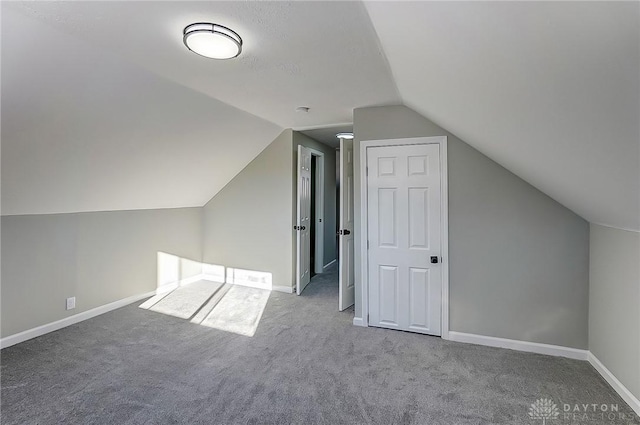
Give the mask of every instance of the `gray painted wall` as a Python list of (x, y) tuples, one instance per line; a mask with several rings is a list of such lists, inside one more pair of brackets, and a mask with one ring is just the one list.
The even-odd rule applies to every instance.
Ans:
[(224, 266), (271, 273), (273, 285), (292, 286), (292, 255), (293, 250), (291, 242), (292, 222), (292, 194), (291, 190), (292, 168), (292, 130), (285, 130), (281, 134), (204, 206), (203, 217), (203, 261)]
[(640, 400), (640, 310), (638, 306), (640, 301), (640, 233), (631, 231), (622, 230), (591, 224), (590, 253), (590, 291), (589, 314), (589, 350)]
[(289, 129), (283, 132), (224, 188), (205, 205), (203, 215), (203, 261), (224, 266), (272, 273), (272, 285), (289, 287), (295, 284), (295, 238), (296, 176), (297, 146), (301, 144), (322, 151), (325, 155), (325, 235), (324, 264), (336, 258), (335, 237), (335, 150)]
[[(336, 222), (336, 203), (337, 199), (336, 184), (336, 150), (333, 148), (318, 142), (301, 133), (293, 131), (293, 169), (297, 169), (297, 154), (298, 146), (300, 145), (320, 151), (324, 153), (324, 196), (325, 200), (324, 209), (324, 243), (323, 260), (325, 265), (336, 259), (337, 255)], [(293, 193), (294, 198), (293, 211), (296, 211), (297, 193), (297, 176), (293, 175)], [(296, 217), (294, 214), (292, 226), (295, 224)], [(296, 236), (294, 232), (294, 242)]]
[[(201, 261), (201, 208), (146, 210), (17, 216), (5, 216), (1, 218), (2, 232), (1, 238), (2, 258), (1, 336), (4, 337), (45, 324), (115, 301), (154, 290), (157, 282), (157, 253), (161, 251), (191, 260)], [(65, 298), (76, 296), (76, 309), (65, 311)], [(200, 272), (183, 269), (183, 278)]]
[[(158, 283), (158, 251), (182, 257), (180, 279), (200, 274), (199, 261), (237, 268), (271, 272), (274, 285), (292, 286), (293, 264), (292, 224), (294, 195), (292, 191), (294, 147), (294, 136), (292, 130), (286, 130), (259, 155), (221, 191), (202, 208), (167, 209), (15, 216), (3, 216), (1, 224), (2, 278), (1, 323), (0, 336), (5, 337), (131, 296), (153, 291)], [(296, 135), (296, 142), (325, 152), (325, 194), (325, 263), (335, 258), (335, 151), (302, 135)], [(76, 296), (76, 309), (65, 311), (65, 298)]]
[[(450, 330), (476, 334), (586, 349), (588, 344), (588, 301), (589, 227), (587, 222), (453, 135), (405, 106), (357, 108), (354, 112), (355, 206), (356, 219), (355, 238), (360, 239), (360, 141), (382, 139), (437, 136), (448, 136), (450, 311)], [(356, 249), (356, 317), (361, 316), (361, 293), (362, 277), (360, 271), (361, 253)]]

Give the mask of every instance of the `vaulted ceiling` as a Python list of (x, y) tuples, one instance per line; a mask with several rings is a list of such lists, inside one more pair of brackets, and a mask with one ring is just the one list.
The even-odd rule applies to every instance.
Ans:
[[(363, 4), (355, 2), (136, 2), (2, 2), (2, 213), (6, 215), (195, 206), (202, 206), (287, 127), (305, 128), (352, 122), (353, 107), (401, 102), (391, 74)], [(243, 53), (237, 60), (221, 61), (209, 60), (189, 52), (182, 43), (182, 30), (188, 24), (208, 19), (232, 27), (244, 37)], [(297, 106), (311, 107), (308, 115), (295, 112)]]
[(550, 196), (590, 221), (630, 229), (640, 229), (640, 3), (584, 2), (408, 2), (398, 6), (388, 3), (369, 2), (367, 9), (381, 41), (404, 103), (458, 136)]
[[(436, 122), (588, 220), (623, 228), (640, 229), (640, 5), (636, 2), (333, 2), (2, 2), (2, 215), (192, 206), (203, 205), (285, 128), (349, 128), (353, 108), (403, 103)], [(234, 28), (244, 37), (243, 55), (231, 61), (210, 61), (185, 50), (180, 35), (187, 23), (210, 20)], [(308, 115), (295, 112), (296, 106), (310, 106)], [(332, 131), (318, 130), (319, 138)]]

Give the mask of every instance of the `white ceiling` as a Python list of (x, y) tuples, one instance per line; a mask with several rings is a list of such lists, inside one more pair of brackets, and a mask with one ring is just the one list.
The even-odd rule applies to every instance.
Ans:
[(403, 3), (370, 2), (366, 6), (387, 57), (404, 103), (455, 134), (589, 221), (630, 229), (640, 229), (640, 68), (639, 27), (640, 3), (584, 2), (412, 2)]
[[(351, 122), (353, 107), (399, 102), (398, 93), (362, 3), (148, 2), (2, 2), (2, 215), (196, 206), (202, 206), (285, 128)], [(233, 27), (244, 37), (243, 55), (235, 61), (212, 61), (190, 53), (182, 43), (182, 29), (191, 22), (210, 20)], [(309, 114), (295, 113), (295, 106), (310, 106)]]
[(324, 144), (334, 148), (339, 148), (340, 144), (339, 140), (336, 136), (336, 134), (345, 132), (352, 133), (353, 131), (353, 124), (344, 124), (342, 125), (330, 126), (310, 129), (300, 130), (299, 131), (309, 137)]
[[(110, 51), (170, 80), (200, 92), (287, 128), (324, 125), (351, 122), (353, 107), (397, 103), (401, 100), (363, 3), (359, 2), (213, 1), (154, 1), (150, 2), (122, 1), (53, 1), (49, 2), (21, 2), (17, 4), (22, 11), (64, 31), (90, 42), (98, 49)], [(239, 33), (244, 41), (242, 53), (236, 60), (216, 61), (201, 57), (188, 51), (181, 40), (184, 26), (200, 21), (212, 21), (230, 27)], [(296, 106), (310, 106), (309, 114), (295, 113)]]
[[(403, 103), (447, 129), (588, 220), (623, 228), (640, 229), (640, 90), (639, 3), (583, 2), (254, 2), (2, 2), (2, 214), (21, 214), (192, 206), (203, 205), (284, 128), (309, 129), (319, 140), (352, 121), (352, 110), (357, 107)], [(228, 61), (210, 61), (186, 51), (180, 36), (185, 25), (202, 20), (228, 25), (243, 35), (244, 47), (241, 57)], [(310, 106), (310, 114), (295, 113), (295, 106)]]
[(109, 53), (91, 47), (81, 40), (53, 30), (7, 8), (2, 9), (2, 211), (4, 215), (201, 206), (282, 131), (279, 126), (190, 89), (171, 83), (156, 75), (120, 60)]

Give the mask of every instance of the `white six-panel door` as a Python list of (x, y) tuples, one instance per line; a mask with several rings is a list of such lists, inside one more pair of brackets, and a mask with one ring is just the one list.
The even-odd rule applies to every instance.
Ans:
[(435, 144), (367, 147), (367, 192), (369, 309), (369, 325), (436, 335), (441, 335), (441, 307), (442, 281), (441, 258), (441, 198), (439, 145)]
[(354, 184), (353, 177), (354, 173), (353, 154), (353, 140), (344, 139), (340, 139), (340, 195), (339, 242), (339, 310), (342, 311), (354, 304), (355, 297), (354, 278), (354, 196), (353, 190)]
[(311, 224), (310, 220), (311, 200), (311, 151), (306, 147), (299, 145), (298, 150), (297, 179), (297, 244), (296, 281), (296, 290), (299, 296), (310, 281), (310, 234)]

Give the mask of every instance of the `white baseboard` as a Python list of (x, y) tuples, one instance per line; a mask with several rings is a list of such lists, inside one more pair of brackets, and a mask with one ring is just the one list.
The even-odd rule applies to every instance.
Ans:
[(508, 339), (451, 331), (450, 330), (448, 339), (452, 341), (468, 343), (515, 350), (563, 357), (580, 360), (588, 360), (588, 351), (586, 350), (547, 344)]
[[(454, 341), (516, 350), (563, 357), (580, 360), (587, 360), (596, 370), (634, 411), (640, 417), (640, 400), (619, 381), (612, 372), (608, 370), (591, 351), (553, 345), (500, 338), (471, 334), (453, 331), (449, 331), (449, 340)], [(362, 318), (354, 318), (354, 325), (361, 326)]]
[(337, 259), (335, 259), (331, 261), (330, 262), (323, 266), (323, 272), (325, 271), (335, 263), (337, 262)]
[(209, 281), (220, 283), (225, 283), (225, 279), (224, 276), (212, 275), (207, 274), (203, 274), (201, 275), (200, 276), (200, 280), (204, 280)]
[(204, 274), (200, 274), (175, 282), (164, 284), (157, 288), (154, 294), (163, 294), (174, 290), (182, 286), (186, 285), (202, 280), (206, 280)]
[(354, 317), (353, 320), (353, 325), (355, 326), (366, 327), (365, 323), (364, 322), (363, 318), (359, 317)]
[(202, 280), (204, 280), (204, 274), (200, 274), (184, 279), (182, 279), (179, 283), (180, 286), (185, 285), (196, 282)]
[(593, 353), (589, 352), (588, 355), (588, 361), (623, 399), (635, 412), (640, 417), (640, 400), (631, 393), (626, 387), (626, 386), (619, 381), (612, 372), (607, 369), (604, 365)]
[(132, 303), (155, 295), (157, 291), (150, 292), (136, 295), (107, 304), (77, 314), (43, 325), (0, 339), (0, 348), (6, 348), (25, 341), (60, 329), (125, 306)]
[(276, 291), (290, 294), (294, 293), (294, 288), (290, 286), (283, 286), (273, 285), (272, 288), (273, 291)]
[[(294, 292), (294, 288), (289, 286), (272, 285), (270, 288), (272, 291), (276, 291), (280, 292), (289, 293), (289, 294)], [(216, 282), (221, 283), (225, 283), (223, 277), (204, 274), (200, 276), (200, 280), (204, 280)], [(267, 286), (255, 285), (250, 282), (237, 281), (233, 283), (226, 282), (229, 284), (233, 284), (252, 287), (260, 289), (269, 289)]]

